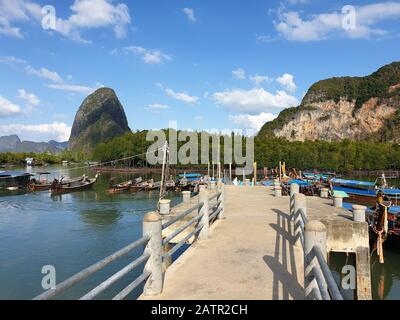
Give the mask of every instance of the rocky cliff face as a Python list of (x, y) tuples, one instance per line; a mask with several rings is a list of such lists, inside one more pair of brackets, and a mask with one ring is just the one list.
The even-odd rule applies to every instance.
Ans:
[(312, 86), (299, 107), (288, 109), (281, 113), (277, 119), (265, 125), (258, 135), (272, 135), (293, 141), (318, 140), (332, 141), (346, 139), (352, 139), (361, 140), (372, 139), (384, 141), (400, 141), (400, 136), (394, 133), (400, 123), (400, 63), (393, 63), (380, 69), (372, 75), (362, 78), (334, 78), (318, 82)]
[(107, 141), (111, 139), (122, 135), (130, 131), (124, 109), (114, 91), (109, 88), (101, 88), (86, 98), (80, 107), (76, 116), (71, 133), (70, 142), (70, 150), (83, 151), (87, 152), (91, 150), (99, 143)]

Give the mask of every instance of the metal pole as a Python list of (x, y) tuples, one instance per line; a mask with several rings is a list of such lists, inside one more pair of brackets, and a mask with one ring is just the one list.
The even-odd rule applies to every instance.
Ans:
[(232, 163), (229, 163), (229, 174), (230, 180), (232, 183)]
[(199, 203), (203, 202), (204, 204), (200, 210), (199, 213), (204, 215), (203, 216), (200, 222), (203, 225), (202, 229), (199, 234), (199, 240), (206, 240), (208, 239), (209, 227), (209, 191), (206, 189), (200, 189), (199, 198)]
[(160, 189), (160, 193), (159, 197), (160, 199), (164, 196), (164, 192), (163, 187), (164, 189), (165, 170), (166, 163), (167, 157), (168, 142), (166, 141), (164, 146), (163, 149), (164, 154), (163, 155), (162, 173)]
[(145, 284), (144, 289), (144, 296), (153, 296), (162, 293), (163, 287), (163, 267), (162, 263), (163, 259), (162, 230), (162, 218), (158, 212), (148, 213), (144, 218), (143, 225), (143, 235), (150, 235), (150, 240), (147, 245), (145, 249), (145, 253), (149, 254), (150, 257), (145, 266), (144, 271), (151, 274)]

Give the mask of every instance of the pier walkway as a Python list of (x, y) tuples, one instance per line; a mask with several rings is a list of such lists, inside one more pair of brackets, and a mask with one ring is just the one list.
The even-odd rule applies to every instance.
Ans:
[(213, 300), (234, 299), (241, 300), (304, 299), (304, 290), (303, 286), (304, 276), (303, 249), (299, 246), (294, 246), (289, 220), (289, 201), (273, 197), (273, 190), (263, 187), (245, 187), (225, 186), (225, 219), (214, 224), (208, 240), (197, 242), (173, 264), (166, 270), (163, 293), (153, 297), (141, 297), (141, 299), (179, 300), (186, 299), (209, 299)]

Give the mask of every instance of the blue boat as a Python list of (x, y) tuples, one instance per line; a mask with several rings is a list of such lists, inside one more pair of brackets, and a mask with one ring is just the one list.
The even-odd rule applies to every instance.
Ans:
[(332, 179), (330, 182), (334, 191), (342, 191), (347, 193), (350, 198), (349, 202), (360, 203), (373, 206), (376, 202), (376, 196), (379, 191), (383, 192), (392, 202), (394, 206), (400, 205), (400, 189), (392, 188), (388, 188), (385, 177), (384, 176), (378, 179), (374, 182), (360, 181), (356, 180), (336, 179)]

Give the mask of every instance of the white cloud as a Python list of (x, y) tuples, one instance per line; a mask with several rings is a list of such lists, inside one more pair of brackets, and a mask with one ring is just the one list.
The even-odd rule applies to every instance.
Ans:
[(189, 104), (195, 104), (198, 102), (199, 98), (195, 96), (190, 96), (189, 94), (185, 93), (177, 93), (171, 89), (167, 88), (165, 91), (167, 95), (176, 100)]
[(169, 109), (169, 106), (164, 104), (160, 104), (156, 103), (157, 104), (151, 104), (146, 107), (148, 109), (156, 111), (165, 110)]
[(271, 114), (273, 113), (266, 113), (264, 112), (258, 115), (252, 115), (246, 114), (232, 115), (230, 116), (230, 120), (234, 123), (239, 125), (246, 129), (252, 129), (256, 131), (259, 131), (262, 127), (265, 124), (275, 119), (278, 116)]
[[(113, 28), (116, 38), (122, 38), (126, 37), (128, 25), (131, 23), (131, 19), (128, 6), (120, 3), (114, 4), (112, 0), (75, 0), (70, 7), (72, 14), (66, 19), (61, 18), (57, 19), (55, 31), (72, 40), (87, 43), (88, 41), (82, 38), (81, 34), (81, 30), (99, 28)], [(22, 22), (36, 21), (39, 25), (42, 19), (41, 10), (41, 5), (29, 0), (0, 0), (0, 34), (4, 34), (12, 37), (23, 38), (24, 36), (20, 28), (12, 24)]]
[(32, 109), (40, 104), (40, 100), (35, 94), (26, 92), (24, 89), (19, 89), (18, 92), (18, 98), (24, 100), (28, 109), (28, 111), (31, 111)]
[(294, 76), (290, 74), (286, 73), (280, 77), (277, 78), (277, 82), (281, 84), (286, 90), (292, 93), (296, 91), (297, 87), (294, 81)]
[(189, 8), (185, 8), (182, 10), (183, 12), (186, 16), (189, 21), (189, 22), (194, 23), (196, 22), (196, 19), (195, 14), (193, 9)]
[(356, 23), (355, 28), (343, 28), (343, 21), (346, 15), (340, 11), (313, 15), (307, 19), (303, 19), (298, 12), (294, 11), (286, 12), (280, 12), (279, 17), (279, 21), (275, 23), (276, 30), (285, 38), (292, 41), (316, 41), (326, 39), (331, 36), (336, 34), (350, 38), (368, 38), (375, 35), (385, 35), (388, 31), (375, 26), (379, 23), (388, 20), (400, 19), (400, 3), (392, 2), (385, 3), (378, 3), (361, 6), (356, 7)]
[(0, 56), (0, 63), (2, 63), (13, 66), (16, 65), (26, 64), (26, 61), (15, 57), (16, 56)]
[(33, 2), (25, 0), (0, 0), (0, 34), (22, 39), (24, 36), (20, 28), (12, 25), (17, 22), (26, 22), (32, 20), (39, 21), (40, 18), (41, 6)]
[(252, 114), (257, 114), (272, 109), (281, 109), (299, 105), (299, 102), (297, 98), (288, 94), (283, 91), (277, 91), (275, 95), (261, 88), (255, 88), (250, 90), (237, 89), (235, 90), (226, 90), (222, 92), (217, 92), (212, 95), (213, 100), (218, 104), (221, 105), (230, 110)]
[(246, 78), (246, 73), (244, 69), (240, 68), (237, 69), (233, 71), (232, 70), (232, 75), (234, 79), (241, 80), (245, 80)]
[(51, 84), (46, 86), (51, 89), (52, 89), (65, 91), (75, 93), (88, 94), (86, 95), (93, 93), (96, 89), (91, 87), (78, 85), (63, 84), (65, 83), (61, 84)]
[(0, 118), (4, 118), (13, 116), (18, 115), (22, 113), (22, 110), (18, 105), (14, 104), (2, 96), (0, 94)]
[(0, 135), (7, 135), (16, 134), (23, 140), (36, 141), (43, 142), (41, 141), (55, 140), (60, 142), (69, 140), (71, 129), (67, 124), (60, 122), (54, 122), (50, 124), (28, 125), (18, 124), (14, 124), (0, 125)]
[(97, 28), (112, 27), (117, 38), (122, 38), (126, 37), (128, 25), (131, 23), (131, 19), (128, 6), (120, 3), (114, 5), (111, 0), (75, 0), (74, 4), (69, 8), (74, 12), (67, 20), (59, 19), (58, 18), (56, 31), (73, 40), (86, 42), (87, 41), (81, 38), (80, 29), (92, 29)]
[(122, 53), (127, 55), (128, 54), (132, 54), (132, 53), (141, 57), (144, 62), (148, 64), (160, 64), (166, 61), (172, 61), (172, 57), (171, 56), (164, 53), (161, 50), (157, 49), (147, 49), (143, 47), (139, 46), (127, 46), (129, 47), (125, 47), (120, 50), (116, 49), (111, 52), (111, 54), (116, 56)]
[(48, 70), (49, 69), (44, 68), (36, 69), (31, 66), (27, 66), (25, 69), (28, 74), (34, 75), (41, 78), (45, 79), (50, 80), (56, 83), (62, 83), (63, 81), (62, 77), (56, 72)]
[(259, 86), (264, 82), (268, 82), (270, 80), (268, 76), (255, 75), (250, 77), (250, 81), (252, 81), (257, 87)]

